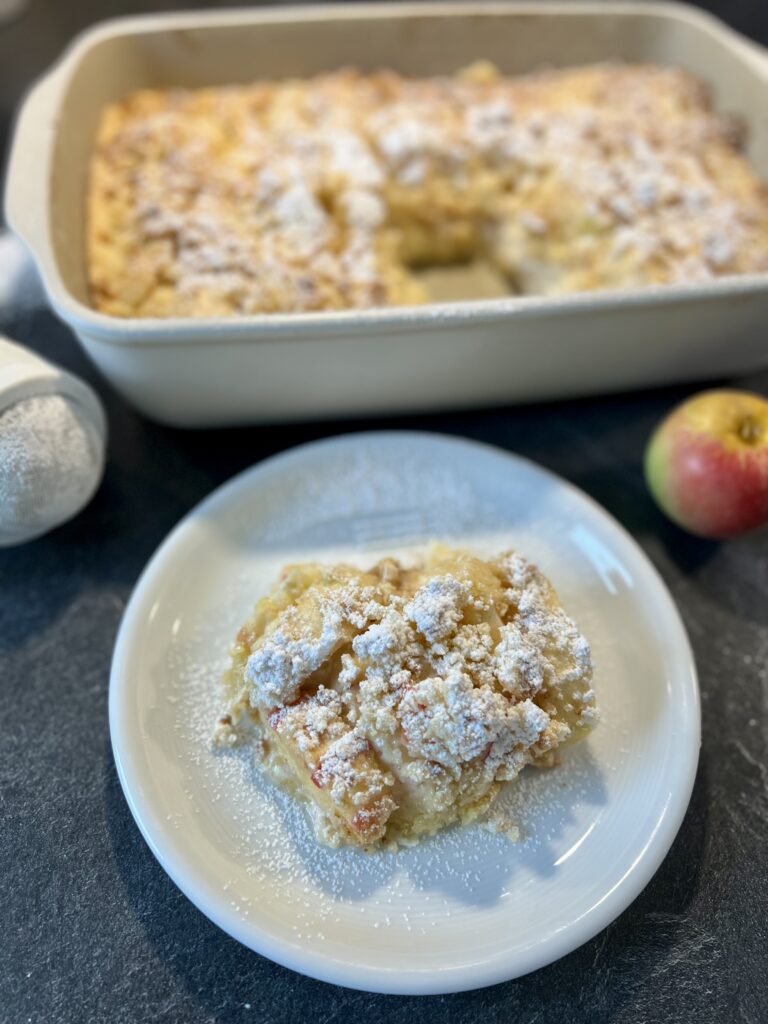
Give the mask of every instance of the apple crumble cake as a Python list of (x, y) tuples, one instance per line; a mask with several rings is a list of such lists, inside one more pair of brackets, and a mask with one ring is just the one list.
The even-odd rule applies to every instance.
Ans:
[(308, 79), (190, 90), (144, 90), (110, 106), (103, 114), (92, 161), (88, 199), (87, 266), (94, 308), (118, 317), (206, 317), (422, 303), (429, 298), (415, 268), (482, 259), (495, 267), (519, 294), (551, 294), (697, 280), (768, 269), (768, 200), (763, 186), (740, 152), (734, 122), (713, 113), (701, 83), (679, 69), (607, 64), (508, 78), (481, 62), (452, 77), (410, 80), (388, 70), (367, 75), (349, 69)]
[(539, 570), (514, 551), (488, 561), (435, 543), (418, 564), (408, 567), (388, 557), (366, 572), (346, 565), (301, 564), (288, 566), (238, 634), (224, 681), (227, 705), (213, 732), (217, 747), (250, 747), (271, 778), (308, 805), (318, 839), (330, 845), (350, 844), (368, 848), (413, 843), (456, 821), (472, 822), (488, 809), (503, 782), (513, 780), (525, 765), (551, 766), (557, 749), (583, 737), (597, 720), (589, 645), (564, 612), (551, 585)]

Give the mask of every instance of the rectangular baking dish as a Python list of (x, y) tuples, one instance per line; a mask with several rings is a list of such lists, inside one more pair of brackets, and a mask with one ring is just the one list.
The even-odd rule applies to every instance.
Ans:
[(457, 407), (595, 393), (740, 373), (768, 363), (768, 274), (722, 279), (710, 283), (552, 298), (518, 297), (336, 313), (270, 315), (214, 320), (122, 320), (98, 314), (88, 307), (84, 259), (85, 198), (88, 161), (98, 117), (104, 105), (140, 86), (196, 86), (312, 74), (350, 64), (366, 70), (387, 66), (413, 76), (450, 72), (480, 57), (491, 60), (510, 75), (542, 65), (572, 65), (614, 58), (682, 66), (712, 84), (717, 108), (741, 115), (748, 125), (748, 156), (768, 181), (768, 58), (760, 48), (696, 9), (674, 4), (534, 3), (368, 4), (362, 5), (182, 13), (120, 19), (104, 23), (82, 34), (29, 94), (19, 115), (8, 171), (6, 202), (7, 221), (32, 252), (54, 310), (70, 325), (96, 364), (125, 397), (150, 417), (174, 425), (199, 426)]

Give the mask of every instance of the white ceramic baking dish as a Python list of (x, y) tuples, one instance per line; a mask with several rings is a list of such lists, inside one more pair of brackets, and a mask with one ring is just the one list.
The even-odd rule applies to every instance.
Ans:
[(492, 60), (506, 73), (520, 73), (542, 64), (569, 65), (614, 58), (682, 66), (712, 84), (717, 108), (742, 115), (748, 126), (748, 155), (768, 181), (768, 59), (763, 51), (707, 15), (686, 6), (662, 4), (521, 4), (451, 3), (336, 6), (186, 13), (122, 19), (101, 24), (79, 37), (49, 73), (30, 92), (19, 115), (8, 171), (6, 205), (8, 222), (32, 252), (54, 309), (73, 329), (92, 358), (114, 385), (145, 414), (167, 423), (190, 426), (464, 406), (599, 392), (742, 372), (767, 362), (768, 275), (723, 279), (707, 284), (552, 298), (518, 297), (344, 313), (253, 316), (222, 320), (122, 320), (98, 314), (88, 307), (84, 260), (86, 168), (98, 117), (105, 104), (142, 86), (192, 86), (311, 74), (349, 64), (365, 69), (387, 66), (415, 76), (450, 72), (479, 57)]

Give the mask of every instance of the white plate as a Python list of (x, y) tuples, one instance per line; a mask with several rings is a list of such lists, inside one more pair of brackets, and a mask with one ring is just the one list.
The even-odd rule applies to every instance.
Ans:
[[(128, 605), (116, 644), (110, 686), (110, 730), (120, 778), (136, 822), (167, 873), (203, 912), (233, 937), (279, 963), (323, 980), (366, 990), (399, 993), (442, 993), (484, 986), (524, 974), (571, 951), (601, 930), (639, 894), (666, 855), (688, 804), (698, 757), (700, 723), (696, 675), (684, 628), (666, 589), (638, 546), (602, 509), (573, 487), (522, 459), (483, 445), (432, 435), (394, 432), (353, 435), (300, 447), (241, 474), (197, 507), (170, 535), (148, 565)], [(217, 680), (236, 629), (285, 561), (306, 557), (371, 562), (382, 550), (401, 550), (434, 536), (485, 551), (517, 546), (547, 572), (594, 649), (595, 686), (604, 717), (590, 739), (550, 772), (527, 770), (508, 793), (527, 837), (519, 845), (477, 829), (456, 829), (396, 855), (318, 848), (302, 811), (261, 779), (239, 755), (211, 753), (208, 736), (217, 708)]]

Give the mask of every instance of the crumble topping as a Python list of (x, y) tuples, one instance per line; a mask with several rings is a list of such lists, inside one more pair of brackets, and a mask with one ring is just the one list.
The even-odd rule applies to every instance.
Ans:
[(429, 644), (444, 638), (455, 631), (463, 616), (463, 610), (470, 597), (470, 587), (450, 574), (430, 579), (404, 608), (404, 615), (414, 623)]
[(315, 637), (309, 632), (298, 636), (292, 635), (298, 627), (296, 614), (287, 614), (285, 623), (267, 636), (259, 647), (249, 658), (245, 675), (247, 680), (251, 683), (254, 703), (284, 703), (295, 699), (305, 679), (331, 655), (343, 638), (342, 622), (339, 610), (331, 605), (325, 612), (321, 633)]
[(514, 705), (488, 686), (475, 687), (466, 674), (453, 670), (444, 678), (434, 677), (423, 680), (408, 689), (396, 710), (405, 736), (408, 754), (436, 762), (456, 775), (464, 764), (482, 756), (487, 758), (498, 742), (506, 753), (519, 745), (531, 747), (548, 726), (549, 716), (529, 700)]

